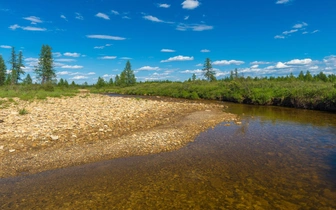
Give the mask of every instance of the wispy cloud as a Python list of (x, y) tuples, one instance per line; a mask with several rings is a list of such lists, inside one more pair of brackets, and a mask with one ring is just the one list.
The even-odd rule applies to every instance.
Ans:
[(290, 0), (277, 0), (276, 3), (277, 4), (285, 4), (290, 2)]
[(184, 19), (184, 20), (188, 20), (189, 18), (189, 16), (185, 16)]
[(172, 5), (167, 4), (163, 3), (165, 4), (158, 4), (158, 7), (164, 8), (168, 8)]
[(103, 13), (98, 12), (100, 13), (98, 13), (94, 16), (105, 19), (106, 20), (110, 20), (109, 16)]
[(105, 35), (87, 35), (87, 38), (103, 39), (112, 40), (124, 40), (127, 38), (115, 36)]
[(111, 13), (115, 15), (119, 15), (119, 12), (114, 10), (111, 10)]
[(220, 61), (215, 61), (211, 64), (216, 65), (240, 65), (245, 63), (244, 61), (232, 60), (218, 60)]
[(15, 30), (19, 28), (23, 30), (30, 31), (45, 31), (48, 29), (44, 28), (35, 27), (29, 26), (22, 27), (24, 26), (20, 26), (17, 24), (15, 24), (8, 27), (12, 30)]
[(203, 73), (203, 70), (199, 69), (195, 69), (197, 70), (188, 70), (180, 71), (180, 73), (187, 74), (198, 74), (199, 75)]
[(199, 52), (205, 53), (209, 53), (211, 51), (207, 49), (203, 49)]
[(118, 59), (123, 60), (132, 60), (132, 58), (128, 57), (121, 57)]
[(12, 47), (7, 45), (1, 45), (0, 48), (9, 49), (13, 48)]
[(164, 23), (172, 24), (175, 22), (164, 21), (158, 18), (151, 15), (146, 15), (142, 17), (145, 19), (153, 22), (157, 22)]
[(261, 65), (270, 64), (270, 62), (262, 61), (254, 61), (249, 64), (254, 65)]
[(298, 23), (293, 26), (293, 28), (298, 29), (303, 28), (307, 26), (308, 26), (308, 24), (304, 22), (300, 23)]
[(319, 30), (315, 30), (311, 33), (313, 34), (319, 32)]
[(53, 59), (57, 62), (74, 62), (77, 60), (73, 59), (62, 58), (60, 59)]
[(53, 55), (55, 57), (61, 57), (63, 55), (59, 52), (54, 52)]
[(72, 80), (82, 80), (90, 78), (89, 77), (81, 75), (76, 75), (78, 76), (75, 76), (69, 79)]
[(106, 60), (113, 60), (117, 58), (117, 56), (102, 56), (104, 57), (99, 57), (99, 59)]
[(60, 19), (61, 18), (65, 20), (68, 21), (65, 15), (60, 15)]
[(175, 52), (175, 50), (169, 49), (161, 49), (161, 52)]
[(74, 53), (67, 52), (63, 54), (64, 56), (73, 57), (80, 57), (81, 54), (79, 53), (74, 52)]
[(112, 46), (112, 44), (106, 44), (102, 46), (95, 46), (94, 49), (104, 49), (106, 47)]
[(285, 39), (285, 36), (281, 35), (277, 35), (273, 38), (278, 39)]
[(84, 20), (84, 18), (80, 13), (76, 12), (75, 15), (76, 15), (75, 18), (79, 20)]
[(171, 57), (166, 60), (161, 60), (162, 63), (166, 62), (179, 61), (189, 61), (194, 60), (194, 57), (186, 56), (178, 55), (180, 56)]
[(209, 25), (203, 24), (185, 24), (181, 23), (177, 26), (176, 30), (183, 31), (191, 30), (194, 31), (200, 31), (211, 30), (215, 27)]
[(201, 4), (197, 1), (199, 0), (186, 0), (182, 3), (182, 7), (183, 9), (187, 9), (191, 10), (196, 8)]
[(299, 30), (295, 29), (293, 29), (291, 30), (282, 32), (282, 34), (286, 35), (297, 32)]
[(60, 67), (63, 69), (82, 69), (83, 67), (84, 66), (76, 65), (65, 65)]
[(34, 16), (30, 16), (28, 17), (24, 17), (23, 19), (31, 21), (31, 25), (32, 24), (42, 23), (43, 21), (38, 17)]
[(143, 71), (156, 71), (161, 69), (158, 67), (144, 66), (136, 70)]

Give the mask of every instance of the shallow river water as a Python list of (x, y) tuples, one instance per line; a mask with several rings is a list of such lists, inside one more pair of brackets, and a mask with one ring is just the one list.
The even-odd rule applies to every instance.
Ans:
[(117, 159), (64, 169), (55, 170), (22, 177), (0, 179), (0, 209), (294, 209), (336, 209), (336, 115), (331, 113), (275, 107), (262, 107), (233, 104), (228, 104), (230, 112), (239, 114), (243, 125), (232, 124), (228, 126), (223, 123), (199, 135), (196, 140), (180, 150), (161, 154)]

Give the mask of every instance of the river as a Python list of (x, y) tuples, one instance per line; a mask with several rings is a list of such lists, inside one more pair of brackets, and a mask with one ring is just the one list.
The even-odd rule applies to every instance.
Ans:
[(336, 115), (332, 113), (276, 107), (264, 107), (225, 103), (229, 106), (228, 111), (239, 115), (242, 121), (241, 125), (223, 123), (200, 134), (195, 141), (177, 151), (138, 157), (123, 158), (50, 171), (28, 176), (0, 179), (0, 209), (293, 209), (336, 209)]

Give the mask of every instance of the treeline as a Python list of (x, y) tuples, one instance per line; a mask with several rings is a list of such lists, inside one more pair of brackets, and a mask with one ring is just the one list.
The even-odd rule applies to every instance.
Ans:
[[(17, 54), (14, 47), (12, 47), (10, 60), (8, 62), (10, 67), (7, 73), (7, 66), (1, 54), (0, 57), (0, 86), (7, 85), (16, 85), (20, 83), (25, 85), (29, 85), (33, 83), (33, 82), (31, 77), (29, 73), (24, 79), (22, 75), (25, 75), (22, 50)], [(34, 70), (37, 80), (41, 82), (42, 85), (48, 83), (57, 83), (55, 69), (54, 69), (52, 52), (52, 48), (48, 45), (42, 45), (40, 54), (39, 55), (38, 63)]]

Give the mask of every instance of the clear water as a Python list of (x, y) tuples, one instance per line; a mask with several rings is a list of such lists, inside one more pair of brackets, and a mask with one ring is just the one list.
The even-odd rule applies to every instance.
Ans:
[(331, 113), (273, 107), (259, 107), (233, 104), (229, 104), (229, 111), (241, 115), (242, 125), (232, 124), (228, 126), (223, 123), (199, 135), (194, 142), (177, 151), (153, 155), (118, 159), (64, 169), (55, 170), (23, 177), (0, 179), (0, 209), (327, 209), (336, 209), (336, 115)]

